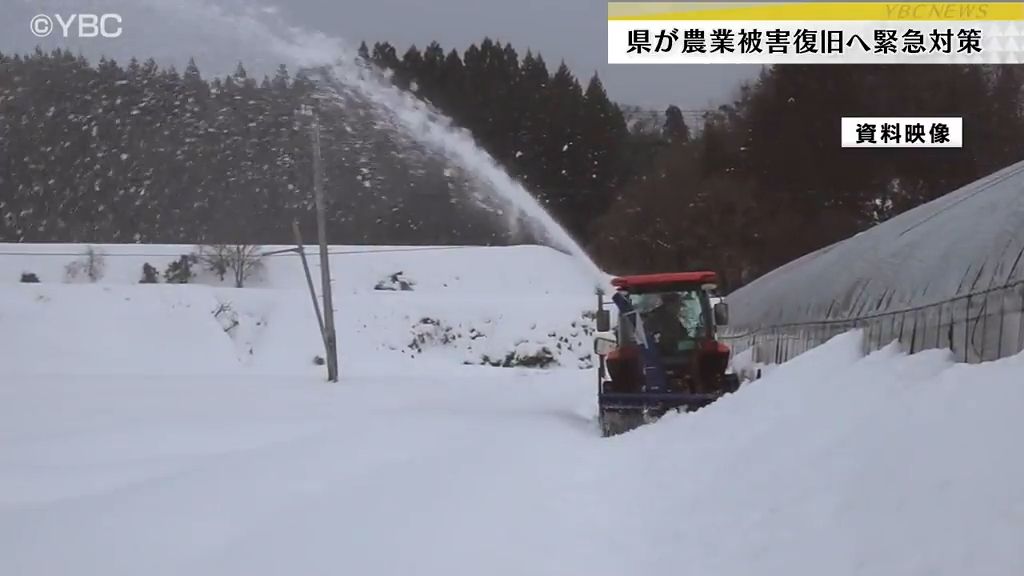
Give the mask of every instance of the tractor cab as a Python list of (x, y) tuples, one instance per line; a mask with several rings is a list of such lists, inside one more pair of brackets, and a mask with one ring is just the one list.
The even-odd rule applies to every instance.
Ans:
[(739, 388), (736, 375), (726, 373), (730, 350), (716, 339), (716, 327), (728, 323), (728, 305), (716, 296), (717, 276), (712, 272), (687, 272), (618, 277), (612, 283), (616, 290), (612, 297), (613, 309), (605, 309), (603, 298), (599, 303), (595, 351), (599, 357), (599, 406), (606, 435), (629, 429), (671, 410), (696, 410)]

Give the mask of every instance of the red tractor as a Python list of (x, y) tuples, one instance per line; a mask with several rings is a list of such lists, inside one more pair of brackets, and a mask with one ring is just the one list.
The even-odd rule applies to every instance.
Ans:
[(739, 388), (738, 375), (727, 372), (730, 356), (730, 349), (716, 339), (716, 327), (728, 323), (728, 306), (714, 295), (718, 282), (714, 272), (683, 272), (618, 277), (611, 281), (616, 290), (612, 298), (618, 313), (614, 327), (603, 297), (599, 301), (595, 350), (599, 358), (599, 413), (604, 436), (619, 434), (660, 417), (669, 410), (694, 411)]

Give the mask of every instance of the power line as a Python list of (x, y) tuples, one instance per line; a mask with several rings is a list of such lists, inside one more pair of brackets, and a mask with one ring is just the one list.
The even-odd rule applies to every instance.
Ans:
[[(624, 114), (663, 116), (666, 110), (661, 109), (643, 108), (623, 109)], [(706, 114), (716, 112), (718, 108), (708, 108), (706, 109), (681, 109), (680, 112), (684, 115), (699, 117), (701, 117)]]
[[(406, 247), (377, 249), (370, 247), (364, 250), (327, 250), (328, 255), (356, 255), (407, 252), (436, 251), (504, 247), (513, 246), (485, 246), (453, 245), (455, 246)], [(85, 256), (83, 252), (0, 251), (0, 256), (49, 256), (72, 257)], [(161, 257), (176, 258), (179, 254), (165, 253), (141, 253), (135, 252), (129, 253), (119, 252), (107, 253), (103, 252), (102, 257), (150, 257), (157, 258)], [(286, 248), (288, 249), (277, 250), (262, 254), (263, 257), (280, 256), (294, 253), (295, 248)]]

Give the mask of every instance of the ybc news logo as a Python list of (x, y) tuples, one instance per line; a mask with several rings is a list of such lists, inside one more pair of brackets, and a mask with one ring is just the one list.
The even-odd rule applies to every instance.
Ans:
[(30, 20), (30, 30), (36, 36), (42, 38), (48, 37), (56, 32), (66, 39), (71, 38), (116, 38), (122, 35), (122, 18), (119, 14), (109, 13), (104, 14), (84, 13), (74, 13), (72, 14), (38, 14)]

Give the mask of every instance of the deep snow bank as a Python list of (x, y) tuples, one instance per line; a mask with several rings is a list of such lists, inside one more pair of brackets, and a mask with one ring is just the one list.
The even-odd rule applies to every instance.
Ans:
[(891, 348), (860, 358), (857, 334), (850, 333), (777, 368), (763, 379), (697, 414), (672, 417), (616, 438), (600, 439), (593, 421), (593, 380), (585, 370), (548, 372), (470, 368), (427, 370), (400, 379), (384, 372), (330, 386), (309, 379), (17, 376), (0, 380), (0, 573), (29, 575), (214, 574), (532, 575), (712, 574), (720, 576), (1008, 575), (1024, 573), (1024, 467), (1015, 455), (1022, 432), (1024, 356), (976, 366), (956, 365), (941, 351), (906, 356)]
[(314, 356), (323, 352), (308, 294), (293, 290), (264, 290), (168, 285), (147, 286), (26, 284), (0, 287), (0, 368), (4, 373), (49, 374), (209, 374), (268, 373), (312, 374), (316, 369)]
[[(267, 374), (323, 374), (313, 359), (324, 352), (308, 293), (300, 290), (268, 290), (169, 285), (123, 286), (26, 284), (0, 287), (0, 364), (4, 373), (65, 374)], [(587, 298), (516, 297), (496, 295), (490, 300), (469, 296), (421, 295), (400, 292), (341, 296), (335, 300), (340, 362), (350, 369), (389, 363), (416, 366), (480, 365), (591, 368), (592, 324)]]
[(851, 332), (770, 371), (762, 380), (696, 414), (671, 418), (611, 442), (609, 459), (622, 463), (613, 474), (619, 491), (644, 479), (646, 490), (625, 495), (620, 505), (650, 511), (628, 526), (638, 530), (657, 526), (658, 540), (646, 550), (641, 566), (665, 573), (675, 558), (686, 558), (687, 571), (697, 574), (826, 574), (835, 575), (1014, 574), (1024, 572), (1024, 550), (1019, 544), (1024, 528), (1024, 464), (1015, 456), (1018, 437), (1024, 430), (1019, 411), (1024, 402), (1024, 355), (975, 366), (955, 364), (947, 351), (927, 351), (907, 357), (894, 345), (861, 358), (862, 333)]

